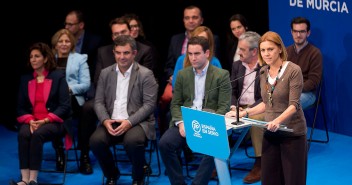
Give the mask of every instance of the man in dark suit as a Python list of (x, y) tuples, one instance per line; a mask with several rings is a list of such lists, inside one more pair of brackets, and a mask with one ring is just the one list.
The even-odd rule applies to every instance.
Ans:
[[(171, 104), (171, 112), (172, 118), (170, 123), (170, 127), (162, 136), (159, 142), (159, 146), (162, 158), (171, 184), (174, 185), (181, 185), (185, 184), (180, 161), (178, 159), (179, 154), (184, 146), (186, 146), (186, 134), (184, 128), (184, 124), (182, 120), (181, 106), (191, 107), (198, 110), (205, 109), (211, 110), (218, 114), (224, 114), (230, 109), (231, 88), (229, 72), (209, 64), (209, 43), (205, 38), (196, 36), (189, 39), (187, 51), (192, 65), (181, 70), (178, 74), (176, 81), (173, 98)], [(215, 166), (213, 157), (205, 155), (204, 156), (192, 183), (194, 185), (201, 185), (208, 184)], [(209, 91), (214, 88), (216, 90)]]
[(115, 40), (115, 46), (113, 50), (114, 56), (116, 63), (102, 70), (98, 80), (97, 89), (95, 99), (94, 108), (100, 122), (99, 126), (90, 138), (90, 146), (100, 165), (104, 174), (107, 179), (106, 184), (111, 185), (115, 185), (120, 175), (118, 168), (114, 164), (113, 157), (110, 149), (110, 145), (122, 142), (132, 164), (132, 176), (133, 180), (132, 185), (143, 185), (144, 181), (144, 171), (143, 167), (145, 163), (145, 150), (144, 145), (147, 139), (155, 139), (156, 136), (154, 124), (155, 124), (154, 111), (156, 105), (158, 85), (152, 71), (134, 61), (137, 53), (137, 46), (135, 41), (130, 35), (120, 35)]
[(78, 53), (87, 54), (88, 58), (87, 62), (89, 66), (90, 74), (91, 77), (93, 77), (95, 70), (96, 63), (97, 53), (98, 48), (102, 46), (103, 42), (103, 40), (101, 36), (92, 33), (85, 29), (85, 25), (84, 16), (83, 12), (80, 10), (72, 10), (66, 15), (65, 24), (65, 29), (69, 30), (75, 37), (77, 42), (75, 46), (75, 51)]
[[(113, 53), (114, 44), (109, 44), (111, 45), (104, 46), (98, 49), (98, 59), (96, 67), (96, 70), (94, 78), (94, 82), (96, 83), (100, 73), (102, 69), (111, 65), (115, 63), (115, 61)], [(152, 48), (149, 46), (141, 43), (137, 41), (137, 51), (138, 51), (135, 57), (135, 61), (153, 71), (156, 65), (155, 62), (156, 57), (154, 56), (153, 55)], [(125, 18), (121, 17), (120, 18), (116, 18), (114, 19), (110, 22), (110, 26), (112, 34), (112, 40), (114, 40), (117, 36), (122, 35), (130, 35), (131, 29), (129, 23)]]
[[(82, 126), (80, 127), (82, 135), (79, 139), (80, 143), (81, 151), (85, 152), (81, 156), (81, 172), (85, 174), (92, 171), (89, 155), (89, 139), (96, 127), (97, 118), (94, 109), (94, 97), (93, 99), (86, 101), (82, 109)], [(94, 78), (94, 90), (96, 86), (102, 69), (103, 69), (116, 63), (113, 51), (114, 47), (114, 43), (109, 45), (100, 47), (98, 50), (98, 54), (97, 61)], [(134, 60), (140, 64), (152, 70), (153, 70), (155, 62), (151, 51), (151, 47), (138, 42), (136, 42), (138, 52), (136, 54)], [(110, 23), (112, 34), (112, 40), (116, 39), (117, 36), (122, 35), (130, 35), (130, 27), (128, 21), (122, 18), (114, 18)]]
[[(78, 53), (83, 53), (88, 55), (88, 59), (87, 61), (89, 68), (89, 72), (91, 77), (91, 81), (93, 82), (93, 78), (92, 78), (95, 73), (95, 68), (97, 60), (97, 52), (98, 48), (102, 46), (103, 40), (100, 36), (92, 33), (85, 29), (84, 15), (81, 10), (72, 10), (66, 15), (65, 24), (65, 29), (69, 30), (73, 34), (76, 39), (75, 51)], [(80, 162), (80, 173), (85, 174), (93, 174), (93, 169), (90, 164), (89, 152), (88, 141), (91, 134), (95, 130), (96, 125), (92, 126), (87, 126), (86, 119), (85, 115), (79, 118), (77, 128), (78, 126), (78, 144), (81, 151)], [(91, 87), (86, 93), (86, 98), (91, 100), (94, 96), (95, 92), (95, 87), (91, 82)]]
[[(261, 93), (260, 82), (259, 78), (257, 78), (260, 74), (259, 70), (261, 67), (258, 61), (259, 50), (258, 47), (258, 43), (260, 39), (260, 35), (255, 32), (248, 31), (239, 36), (238, 47), (238, 52), (240, 59), (232, 64), (231, 76), (232, 84), (232, 90), (231, 109), (236, 111), (237, 101), (239, 104), (240, 110), (244, 110), (248, 107), (252, 107), (262, 102)], [(255, 161), (254, 165), (252, 169), (246, 176), (243, 181), (248, 184), (260, 181), (261, 175), (261, 162), (262, 144), (264, 131), (263, 128), (257, 127), (250, 127), (250, 136), (255, 153)], [(264, 114), (258, 114), (249, 118), (264, 121)], [(243, 78), (240, 78), (245, 75), (248, 75)], [(242, 95), (241, 99), (238, 98)], [(253, 84), (252, 82), (255, 80)]]
[[(193, 6), (189, 6), (184, 9), (183, 18), (184, 26), (186, 30), (184, 33), (180, 33), (172, 36), (169, 47), (168, 52), (167, 60), (165, 66), (165, 71), (166, 75), (168, 78), (172, 77), (174, 68), (177, 60), (180, 55), (185, 54), (187, 46), (188, 39), (190, 38), (191, 34), (192, 31), (199, 26), (203, 24), (204, 18), (203, 20), (202, 12), (199, 7), (195, 6), (191, 5)], [(219, 38), (217, 35), (214, 35), (215, 49), (215, 56), (219, 57), (220, 53), (220, 49)]]

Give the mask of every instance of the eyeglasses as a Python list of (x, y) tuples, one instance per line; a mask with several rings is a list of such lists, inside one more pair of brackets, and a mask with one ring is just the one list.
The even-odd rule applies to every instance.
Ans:
[(79, 24), (79, 22), (75, 23), (64, 23), (64, 26), (69, 26), (69, 27)]
[(300, 34), (304, 34), (308, 32), (305, 30), (293, 30), (291, 31), (295, 34), (299, 34), (298, 33)]
[(138, 24), (133, 24), (135, 25), (130, 25), (130, 28), (133, 29), (138, 29), (139, 28)]

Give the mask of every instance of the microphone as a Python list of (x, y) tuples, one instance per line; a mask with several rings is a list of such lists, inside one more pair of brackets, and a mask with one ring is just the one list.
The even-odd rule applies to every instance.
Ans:
[(250, 84), (243, 92), (237, 100), (236, 107), (236, 122), (232, 122), (231, 124), (238, 125), (240, 125), (244, 123), (244, 122), (239, 120), (239, 102), (243, 95), (256, 80), (256, 79), (264, 73), (264, 71), (261, 71), (259, 75), (255, 77), (255, 78)]
[(231, 83), (236, 81), (249, 75), (260, 70), (260, 68), (258, 67), (256, 68), (251, 72), (247, 74), (241, 76), (226, 83), (220, 85), (216, 87), (205, 92), (203, 98), (203, 103), (202, 105), (203, 109), (206, 108), (206, 101), (205, 101), (208, 94), (212, 91), (222, 87), (226, 85), (231, 84)]

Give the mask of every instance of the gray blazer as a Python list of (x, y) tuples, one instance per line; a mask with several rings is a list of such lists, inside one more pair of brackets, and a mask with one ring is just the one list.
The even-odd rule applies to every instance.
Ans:
[[(128, 119), (134, 127), (138, 124), (140, 124), (144, 131), (148, 139), (154, 140), (156, 136), (155, 129), (155, 124), (154, 111), (156, 107), (157, 96), (158, 92), (158, 85), (156, 81), (152, 71), (145, 67), (135, 62), (134, 62), (131, 74), (128, 90), (127, 111), (129, 115)], [(117, 74), (116, 69), (117, 65), (116, 63), (102, 70), (100, 75), (98, 81), (96, 92), (94, 108), (100, 122), (102, 122), (107, 119), (111, 119), (112, 113), (113, 113), (114, 101), (116, 98), (116, 94)]]

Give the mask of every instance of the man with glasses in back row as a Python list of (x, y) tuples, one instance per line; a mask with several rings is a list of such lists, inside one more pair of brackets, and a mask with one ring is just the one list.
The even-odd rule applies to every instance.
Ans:
[[(87, 63), (88, 63), (91, 80), (93, 83), (93, 76), (95, 72), (95, 68), (97, 60), (97, 49), (103, 45), (103, 41), (102, 37), (91, 32), (85, 29), (85, 24), (84, 15), (81, 10), (71, 10), (66, 16), (64, 25), (66, 30), (70, 31), (77, 41), (75, 47), (75, 52), (88, 55)], [(80, 173), (85, 174), (93, 174), (93, 169), (90, 164), (88, 141), (91, 132), (86, 132), (87, 128), (87, 125), (84, 118), (80, 117), (78, 123), (78, 146), (81, 151), (80, 158)], [(92, 82), (88, 92), (84, 95), (86, 99), (93, 99), (95, 92), (95, 87)], [(94, 130), (96, 126), (95, 126), (90, 130)]]
[(294, 17), (291, 22), (291, 32), (294, 42), (295, 43), (287, 47), (288, 60), (300, 66), (303, 76), (303, 81), (304, 81), (302, 93), (300, 99), (301, 106), (303, 110), (313, 104), (316, 100), (315, 91), (319, 84), (322, 77), (322, 55), (319, 49), (307, 41), (311, 33), (310, 28), (310, 21), (303, 17)]
[(85, 29), (85, 25), (84, 16), (83, 12), (79, 10), (72, 10), (66, 15), (65, 24), (64, 22), (65, 28), (65, 29), (69, 30), (74, 36), (77, 42), (76, 41), (75, 51), (78, 53), (88, 54), (88, 63), (90, 72), (90, 76), (93, 77), (94, 75), (95, 68), (97, 55), (97, 49), (101, 46), (103, 45), (103, 40), (101, 36), (93, 33)]

